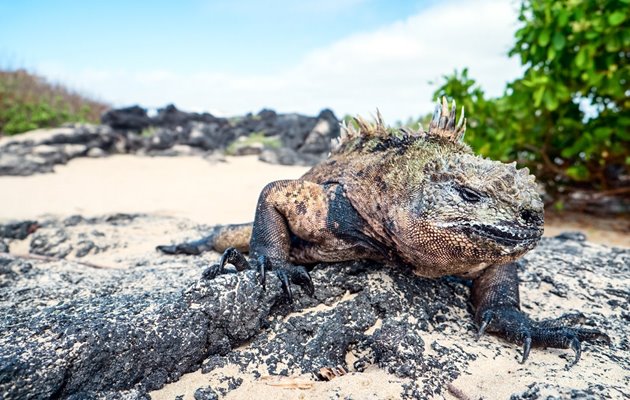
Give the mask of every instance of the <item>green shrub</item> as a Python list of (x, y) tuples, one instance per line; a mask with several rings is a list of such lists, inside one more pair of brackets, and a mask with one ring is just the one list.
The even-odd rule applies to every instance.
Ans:
[(157, 130), (155, 127), (150, 126), (145, 128), (140, 132), (140, 135), (143, 137), (150, 137), (154, 136)]
[(611, 189), (618, 193), (627, 190), (630, 159), (630, 54), (630, 0), (584, 1), (551, 1), (533, 0), (522, 3), (519, 19), (522, 25), (516, 33), (516, 44), (509, 54), (519, 56), (525, 69), (522, 77), (508, 84), (504, 94), (497, 98), (488, 98), (478, 84), (469, 77), (467, 69), (445, 77), (433, 96), (449, 95), (465, 106), (468, 119), (467, 142), (482, 155), (505, 161), (515, 160), (531, 169), (552, 194), (575, 188), (606, 190)]
[(264, 148), (275, 149), (280, 148), (282, 145), (280, 138), (276, 136), (266, 136), (264, 131), (257, 132), (253, 132), (249, 135), (238, 139), (229, 144), (226, 150), (226, 155), (233, 155), (237, 154), (238, 150), (242, 148), (249, 147), (257, 144), (261, 144)]
[(0, 134), (11, 135), (39, 128), (52, 127), (68, 122), (98, 122), (101, 114), (109, 107), (105, 104), (86, 98), (60, 85), (51, 84), (41, 77), (22, 70), (14, 71), (0, 71)]

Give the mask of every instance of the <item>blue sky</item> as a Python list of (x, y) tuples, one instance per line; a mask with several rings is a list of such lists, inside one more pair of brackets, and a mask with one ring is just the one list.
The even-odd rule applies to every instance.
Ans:
[[(0, 66), (26, 67), (119, 106), (136, 103), (155, 108), (172, 101), (183, 109), (205, 110), (230, 115), (271, 107), (286, 112), (295, 111), (313, 114), (323, 107), (332, 107), (337, 114), (369, 112), (379, 107), (394, 120), (428, 112), (431, 90), (427, 83), (456, 68), (470, 67), (472, 75), (488, 85), (491, 92), (500, 92), (506, 81), (519, 73), (518, 63), (506, 57), (514, 30), (516, 6), (508, 1), (491, 0), (467, 1), (400, 1), (340, 0), (299, 1), (280, 0), (186, 1), (23, 1), (0, 1)], [(459, 41), (465, 48), (454, 48)]]

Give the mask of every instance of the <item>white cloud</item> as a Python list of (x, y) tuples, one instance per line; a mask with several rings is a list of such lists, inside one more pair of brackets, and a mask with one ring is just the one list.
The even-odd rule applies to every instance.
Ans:
[(157, 69), (140, 73), (129, 71), (87, 70), (72, 74), (64, 73), (63, 69), (40, 66), (40, 71), (120, 105), (137, 103), (154, 108), (172, 102), (184, 110), (218, 110), (227, 115), (235, 115), (268, 107), (283, 112), (295, 111), (315, 115), (322, 107), (330, 107), (340, 116), (344, 114), (369, 114), (378, 106), (388, 122), (431, 112), (431, 94), (434, 89), (428, 82), (437, 81), (443, 75), (468, 66), (471, 75), (492, 95), (500, 95), (506, 82), (518, 76), (520, 71), (518, 60), (508, 58), (506, 54), (513, 42), (517, 13), (516, 6), (507, 1), (484, 0), (480, 1), (451, 1), (438, 4), (406, 19), (370, 32), (353, 35), (342, 39), (326, 47), (314, 50), (295, 65), (290, 65), (278, 74), (258, 75), (254, 63), (251, 74), (237, 74), (204, 70), (190, 74)]

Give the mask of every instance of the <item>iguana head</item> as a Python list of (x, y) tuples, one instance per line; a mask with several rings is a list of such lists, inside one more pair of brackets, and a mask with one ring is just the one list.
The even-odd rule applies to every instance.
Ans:
[(403, 253), (408, 262), (416, 264), (422, 271), (425, 263), (442, 269), (440, 273), (458, 273), (473, 272), (489, 265), (513, 261), (536, 245), (543, 233), (543, 204), (538, 193), (534, 177), (527, 168), (517, 170), (516, 163), (507, 164), (474, 155), (466, 146), (460, 143), (465, 129), (465, 120), (461, 116), (459, 125), (455, 125), (455, 105), (450, 111), (445, 102), (438, 109), (424, 140), (433, 143), (434, 151), (423, 151), (423, 156), (428, 158), (422, 164), (422, 172), (416, 175), (422, 180), (407, 196), (408, 203), (397, 208), (392, 217)]
[(482, 263), (492, 264), (511, 261), (534, 247), (543, 233), (543, 204), (536, 189), (534, 178), (527, 169), (517, 170), (514, 164), (507, 164), (482, 158), (471, 154), (452, 154), (448, 158), (434, 161), (428, 164), (425, 171), (427, 179), (421, 193), (416, 197), (413, 212), (420, 217), (437, 244), (427, 244), (457, 263), (474, 265)]

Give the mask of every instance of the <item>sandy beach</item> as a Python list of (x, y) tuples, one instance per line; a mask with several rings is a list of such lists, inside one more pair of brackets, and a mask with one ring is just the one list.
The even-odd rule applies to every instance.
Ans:
[(224, 161), (208, 161), (198, 157), (146, 157), (127, 155), (118, 155), (104, 158), (81, 158), (73, 160), (66, 165), (57, 167), (53, 174), (39, 174), (26, 177), (0, 177), (0, 187), (3, 193), (0, 197), (0, 219), (35, 219), (46, 215), (60, 217), (78, 214), (89, 216), (120, 212), (129, 213), (149, 213), (189, 218), (195, 222), (211, 224), (252, 221), (258, 194), (265, 185), (273, 180), (297, 178), (309, 168), (273, 165), (258, 161), (255, 156), (229, 157)]

